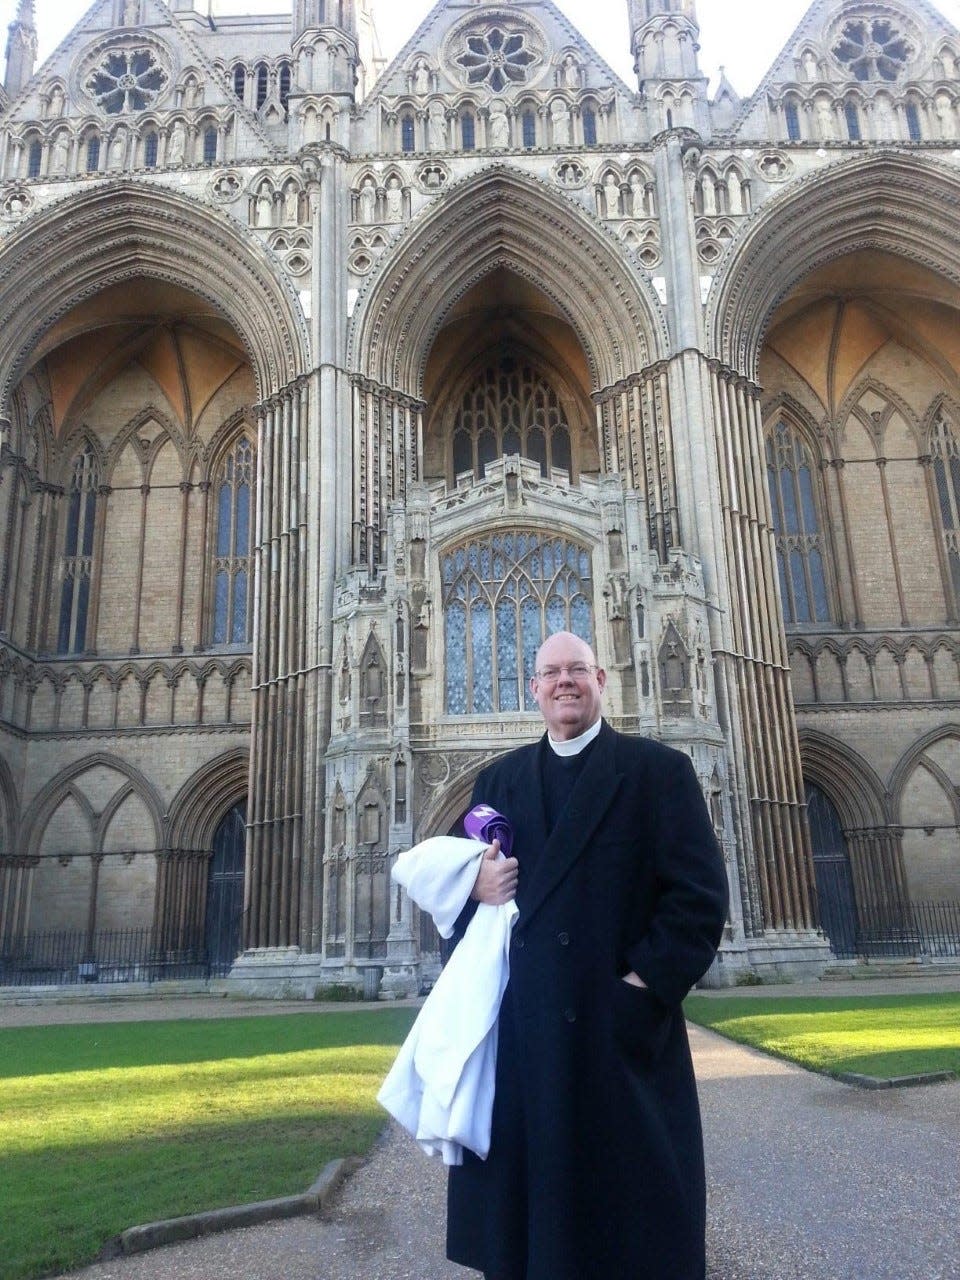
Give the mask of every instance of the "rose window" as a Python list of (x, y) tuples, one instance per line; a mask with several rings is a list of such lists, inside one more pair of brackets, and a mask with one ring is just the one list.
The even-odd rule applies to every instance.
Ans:
[(537, 61), (537, 55), (527, 47), (526, 37), (523, 32), (509, 32), (496, 26), (483, 33), (466, 36), (466, 50), (454, 60), (467, 74), (467, 83), (474, 85), (485, 83), (496, 93), (510, 84), (522, 84), (526, 81), (529, 68)]
[(85, 88), (100, 108), (111, 115), (144, 110), (155, 102), (168, 83), (168, 75), (149, 49), (133, 50), (114, 50), (91, 72), (86, 81)]
[(892, 22), (881, 18), (864, 18), (845, 23), (839, 40), (833, 49), (834, 56), (860, 81), (875, 79), (895, 81), (914, 55), (913, 47)]

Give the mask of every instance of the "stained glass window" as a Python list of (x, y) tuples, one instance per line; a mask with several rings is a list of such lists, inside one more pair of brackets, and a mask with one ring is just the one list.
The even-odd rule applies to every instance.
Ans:
[(461, 118), (462, 147), (464, 151), (471, 151), (475, 149), (476, 142), (475, 135), (475, 121), (474, 117), (471, 113), (467, 112)]
[(27, 177), (32, 178), (39, 177), (41, 172), (43, 152), (42, 143), (38, 141), (34, 141), (30, 143), (28, 151), (28, 158)]
[(146, 135), (144, 142), (144, 162), (146, 167), (151, 168), (157, 166), (158, 154), (158, 135), (154, 131)]
[(256, 93), (256, 106), (258, 110), (263, 106), (267, 99), (269, 88), (269, 71), (267, 65), (262, 63), (257, 66)]
[(401, 141), (402, 151), (409, 153), (415, 151), (415, 123), (412, 115), (406, 114), (401, 119)]
[(63, 654), (82, 652), (87, 646), (86, 637), (91, 581), (99, 468), (91, 446), (87, 444), (73, 460), (70, 485), (67, 496), (66, 525), (61, 563), (61, 590), (57, 652)]
[(165, 90), (169, 80), (168, 73), (158, 62), (153, 52), (148, 49), (118, 49), (108, 52), (98, 66), (92, 70), (85, 82), (85, 88), (100, 109), (111, 115), (126, 114), (144, 109), (154, 104)]
[(799, 141), (801, 138), (801, 134), (799, 110), (795, 102), (791, 102), (786, 103), (784, 108), (788, 140), (793, 141)]
[(856, 104), (849, 100), (844, 106), (844, 115), (847, 128), (848, 136), (851, 140), (861, 140), (862, 135), (861, 131), (859, 113)]
[(923, 137), (920, 114), (916, 103), (910, 102), (905, 106), (905, 114), (907, 125), (909, 138), (913, 141), (921, 141)]
[(218, 133), (215, 127), (211, 126), (204, 129), (203, 140), (203, 158), (205, 163), (213, 163), (217, 160)]
[(243, 103), (244, 100), (246, 81), (246, 71), (244, 65), (239, 65), (234, 68), (233, 79), (234, 92), (237, 98)]
[(279, 78), (279, 96), (285, 114), (288, 110), (288, 105), (291, 88), (291, 68), (289, 63), (283, 62), (280, 67)]
[(255, 478), (255, 449), (251, 440), (243, 436), (224, 458), (214, 490), (216, 506), (216, 537), (214, 554), (213, 644), (243, 644), (249, 642), (252, 634), (252, 561), (253, 505)]
[(96, 172), (99, 167), (101, 142), (98, 134), (92, 134), (88, 137), (86, 149), (86, 172)]
[(941, 413), (934, 424), (931, 441), (931, 453), (943, 534), (956, 607), (960, 604), (960, 442), (947, 417)]
[(780, 421), (768, 438), (766, 447), (769, 483), (784, 617), (787, 624), (805, 624), (830, 621), (830, 614), (822, 537), (814, 493), (810, 453), (800, 436), (785, 421)]
[(585, 145), (591, 146), (597, 144), (597, 118), (594, 110), (588, 107), (584, 109), (582, 114), (584, 141)]
[(526, 110), (522, 116), (522, 136), (523, 146), (528, 149), (536, 147), (536, 118), (533, 110)]
[(509, 355), (503, 355), (497, 364), (490, 364), (464, 394), (454, 421), (451, 443), (451, 480), (466, 471), (472, 471), (476, 478), (482, 478), (485, 464), (507, 454), (516, 454), (539, 463), (542, 475), (549, 476), (552, 468), (561, 468), (570, 474), (572, 462), (571, 434), (560, 399), (553, 387), (531, 366)]
[(590, 556), (588, 549), (564, 537), (549, 537), (533, 530), (509, 529), (463, 544), (441, 556), (446, 654), (446, 710), (449, 715), (480, 714), (535, 709), (528, 685), (537, 651), (546, 636), (557, 630), (569, 630), (593, 644)]

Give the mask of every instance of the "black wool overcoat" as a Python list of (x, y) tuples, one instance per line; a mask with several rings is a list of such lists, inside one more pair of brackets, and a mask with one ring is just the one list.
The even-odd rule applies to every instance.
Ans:
[[(510, 753), (480, 774), (472, 798), (502, 812), (513, 825), (520, 873), (509, 982), (501, 1009), (491, 1148), (486, 1162), (466, 1151), (463, 1165), (449, 1171), (447, 1256), (500, 1280), (704, 1280), (705, 1183), (699, 1109), (681, 1002), (713, 960), (727, 914), (726, 874), (697, 778), (688, 756), (648, 739), (623, 736), (604, 724), (551, 837), (547, 837), (540, 764), (546, 741)], [(647, 983), (648, 991), (627, 984), (621, 978), (632, 969)], [(532, 871), (523, 870), (531, 849), (541, 850)]]

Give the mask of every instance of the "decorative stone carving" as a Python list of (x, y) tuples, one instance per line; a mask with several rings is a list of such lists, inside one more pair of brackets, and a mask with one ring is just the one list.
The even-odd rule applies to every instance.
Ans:
[(503, 103), (495, 100), (490, 106), (489, 127), (489, 141), (491, 149), (499, 150), (509, 147), (509, 122), (506, 109)]
[(946, 91), (941, 91), (936, 94), (934, 106), (935, 114), (939, 123), (940, 136), (945, 140), (953, 140), (957, 138), (957, 119), (955, 111), (950, 95)]
[(525, 14), (514, 13), (507, 19), (499, 13), (492, 18), (481, 15), (470, 18), (452, 31), (445, 44), (446, 61), (453, 76), (471, 88), (484, 86), (497, 95), (510, 86), (531, 85), (543, 69), (545, 46), (543, 35)]
[(428, 135), (428, 146), (431, 151), (437, 151), (446, 150), (448, 145), (446, 112), (443, 104), (438, 101), (432, 101), (428, 109), (427, 129)]
[(793, 171), (793, 162), (784, 153), (767, 151), (762, 153), (756, 158), (755, 163), (757, 170), (764, 179), (769, 182), (781, 182), (787, 179)]
[(269, 184), (265, 179), (261, 184), (257, 194), (255, 205), (255, 225), (261, 228), (273, 226), (273, 195)]
[(602, 216), (608, 220), (617, 219), (621, 216), (620, 203), (620, 186), (614, 174), (608, 171), (604, 178), (601, 190)]
[(411, 79), (412, 89), (415, 94), (423, 96), (430, 92), (431, 84), (431, 74), (429, 65), (425, 58), (419, 58), (414, 66)]
[(367, 176), (362, 183), (358, 195), (358, 219), (361, 223), (368, 224), (376, 223), (377, 218), (376, 214), (377, 194), (376, 187), (373, 177)]
[(559, 80), (562, 86), (569, 89), (579, 89), (582, 81), (581, 68), (574, 54), (567, 54), (563, 60), (560, 70)]
[(63, 114), (65, 105), (65, 95), (63, 89), (59, 84), (55, 84), (50, 92), (48, 112), (50, 119), (60, 118)]
[(392, 176), (387, 183), (385, 195), (386, 221), (393, 223), (398, 223), (404, 221), (403, 192), (400, 180), (397, 176)]
[(178, 120), (174, 124), (170, 133), (166, 159), (168, 166), (175, 167), (183, 164), (186, 150), (186, 130), (182, 121)]
[(571, 117), (568, 104), (563, 98), (557, 98), (551, 103), (550, 110), (552, 130), (552, 138), (554, 145), (566, 146), (571, 143)]
[(816, 104), (815, 113), (819, 137), (825, 141), (835, 140), (837, 136), (837, 126), (832, 102), (824, 98), (818, 98)]
[(51, 162), (51, 173), (55, 175), (66, 175), (68, 167), (69, 151), (69, 135), (62, 129), (55, 136), (52, 147)]
[(240, 176), (236, 172), (228, 171), (215, 175), (210, 185), (210, 192), (213, 198), (225, 204), (236, 200), (242, 192), (242, 184)]
[(817, 59), (812, 50), (806, 49), (802, 56), (802, 66), (805, 80), (808, 82), (815, 82), (819, 77), (819, 69)]
[(6, 221), (14, 222), (20, 219), (29, 209), (32, 202), (32, 198), (26, 189), (15, 187), (8, 190), (0, 200), (0, 216)]
[(122, 23), (124, 26), (131, 27), (139, 24), (139, 0), (125, 0), (122, 15)]
[(445, 186), (449, 179), (449, 172), (446, 166), (438, 162), (433, 162), (421, 167), (417, 174), (417, 183), (421, 190), (430, 194), (435, 194)]
[(558, 185), (570, 190), (584, 187), (588, 177), (586, 168), (576, 160), (563, 159), (554, 166), (554, 178)]

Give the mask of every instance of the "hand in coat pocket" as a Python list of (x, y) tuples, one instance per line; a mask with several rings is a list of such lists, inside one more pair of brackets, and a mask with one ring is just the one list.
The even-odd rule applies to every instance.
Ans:
[(648, 988), (621, 977), (615, 980), (612, 998), (612, 1020), (615, 1037), (630, 1060), (639, 1066), (652, 1063), (665, 1047), (671, 1021), (671, 1010), (654, 996)]

